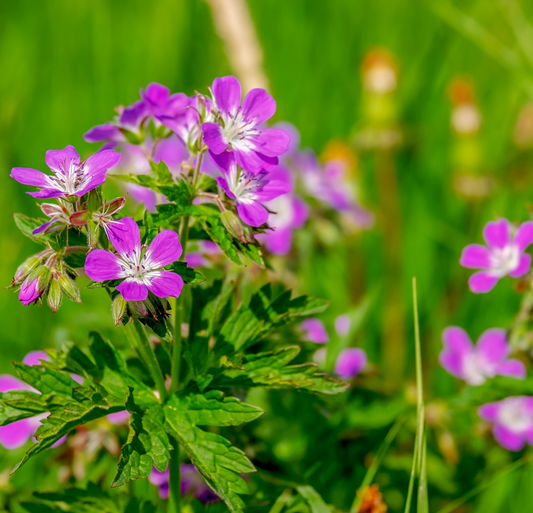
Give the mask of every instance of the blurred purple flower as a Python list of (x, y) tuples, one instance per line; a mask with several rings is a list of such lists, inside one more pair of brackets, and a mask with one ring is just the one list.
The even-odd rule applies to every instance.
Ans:
[(483, 231), (483, 236), (488, 247), (477, 244), (471, 244), (464, 248), (459, 262), (463, 267), (482, 270), (473, 274), (469, 280), (469, 287), (473, 293), (485, 293), (493, 289), (499, 279), (507, 275), (517, 278), (524, 276), (529, 270), (531, 265), (531, 255), (524, 253), (525, 249), (533, 242), (533, 222), (529, 221), (522, 224), (513, 235), (510, 222), (506, 218), (487, 223)]
[(123, 424), (129, 421), (130, 417), (130, 413), (128, 411), (124, 410), (125, 411), (121, 411), (107, 415), (106, 417), (108, 421), (112, 424)]
[(499, 444), (506, 449), (513, 451), (518, 451), (522, 449), (525, 444), (533, 445), (533, 397), (521, 396), (513, 396), (500, 401), (486, 404), (480, 407), (478, 411), (479, 415), (485, 420), (493, 423), (493, 434)]
[(346, 314), (342, 314), (335, 319), (334, 323), (336, 332), (339, 336), (343, 336), (347, 335), (350, 329), (351, 323), (350, 317)]
[(73, 146), (67, 146), (64, 150), (50, 150), (46, 152), (45, 162), (54, 174), (48, 175), (40, 171), (29, 168), (13, 168), (10, 176), (22, 184), (36, 186), (42, 190), (35, 192), (27, 193), (35, 198), (45, 198), (81, 196), (105, 182), (107, 170), (120, 162), (120, 154), (112, 150), (105, 150), (91, 156), (85, 162), (81, 162), (78, 154)]
[(270, 178), (270, 174), (264, 171), (254, 174), (243, 169), (239, 170), (237, 163), (232, 153), (226, 152), (218, 155), (210, 154), (214, 162), (223, 173), (223, 177), (216, 177), (217, 182), (229, 197), (236, 200), (237, 209), (239, 216), (246, 224), (256, 227), (267, 222), (269, 215), (268, 211), (262, 204), (290, 191), (291, 185), (284, 181)]
[(367, 356), (365, 350), (358, 348), (347, 348), (340, 353), (335, 364), (335, 372), (341, 379), (353, 379), (367, 366)]
[(157, 83), (150, 83), (145, 90), (141, 89), (140, 94), (148, 112), (156, 119), (158, 119), (163, 116), (171, 116), (175, 113), (180, 111), (188, 105), (188, 97), (183, 93), (170, 94), (170, 90), (166, 87)]
[[(196, 469), (193, 464), (180, 464), (181, 490), (181, 495), (189, 494), (197, 498), (203, 503), (218, 501), (219, 497), (211, 489)], [(163, 472), (158, 471), (154, 466), (149, 477), (150, 482), (159, 488), (159, 494), (161, 498), (165, 499), (169, 497), (169, 471), (168, 469)]]
[(440, 353), (440, 363), (449, 373), (471, 385), (481, 385), (489, 378), (499, 375), (504, 375), (522, 379), (526, 377), (526, 368), (521, 361), (514, 359), (507, 359), (511, 349), (507, 343), (505, 330), (495, 328), (486, 330), (478, 340), (476, 346), (473, 345), (467, 333), (461, 328), (452, 326), (445, 329), (442, 336), (445, 349)]
[(222, 251), (219, 246), (215, 243), (211, 241), (201, 240), (197, 241), (198, 249), (197, 251), (187, 252), (185, 259), (185, 261), (189, 267), (211, 267), (211, 261), (207, 258), (210, 256), (218, 255), (222, 253)]
[(302, 334), (302, 340), (320, 344), (327, 343), (329, 340), (329, 336), (327, 331), (323, 323), (320, 319), (314, 318), (310, 318), (301, 322), (300, 327)]
[(202, 128), (206, 145), (212, 153), (218, 155), (226, 151), (231, 151), (239, 165), (248, 172), (255, 173), (265, 170), (270, 170), (278, 164), (278, 156), (284, 153), (289, 148), (289, 137), (283, 130), (270, 128), (263, 128), (262, 124), (272, 117), (276, 109), (276, 104), (273, 98), (263, 89), (252, 89), (246, 96), (241, 105), (241, 87), (239, 82), (234, 76), (227, 76), (214, 80), (211, 90), (214, 102), (213, 109), (218, 110), (222, 123), (204, 122)]
[(164, 230), (157, 235), (143, 254), (138, 225), (132, 218), (126, 217), (108, 226), (108, 236), (118, 255), (108, 251), (97, 249), (90, 252), (86, 259), (85, 270), (90, 279), (97, 281), (102, 281), (120, 279), (124, 279), (116, 288), (126, 301), (141, 301), (147, 299), (149, 290), (155, 295), (162, 298), (170, 296), (179, 297), (184, 283), (180, 275), (161, 269), (177, 260), (183, 251), (177, 234), (172, 230)]

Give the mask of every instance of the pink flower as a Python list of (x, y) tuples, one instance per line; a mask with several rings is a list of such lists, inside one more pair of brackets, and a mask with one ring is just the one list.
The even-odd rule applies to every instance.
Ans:
[(335, 365), (335, 372), (341, 379), (353, 379), (367, 366), (367, 356), (365, 350), (358, 348), (347, 348), (340, 352)]
[(523, 380), (526, 376), (526, 370), (524, 365), (521, 361), (514, 359), (507, 359), (511, 349), (507, 343), (505, 330), (495, 328), (486, 330), (480, 337), (476, 345), (473, 345), (467, 333), (461, 328), (452, 326), (445, 329), (443, 335), (444, 348), (440, 355), (440, 363), (449, 373), (471, 385), (481, 385), (489, 378), (499, 375), (511, 376)]
[(321, 344), (329, 342), (329, 336), (327, 331), (323, 323), (320, 319), (314, 318), (310, 318), (303, 321), (300, 325), (302, 332), (302, 340)]
[(499, 279), (507, 275), (517, 278), (524, 276), (530, 270), (531, 260), (531, 255), (525, 253), (525, 249), (533, 242), (533, 221), (524, 222), (513, 234), (510, 223), (506, 218), (501, 220), (487, 223), (483, 231), (483, 236), (488, 247), (477, 244), (471, 244), (464, 248), (459, 262), (463, 267), (481, 270), (473, 274), (469, 280), (469, 286), (473, 293), (485, 293), (493, 289)]

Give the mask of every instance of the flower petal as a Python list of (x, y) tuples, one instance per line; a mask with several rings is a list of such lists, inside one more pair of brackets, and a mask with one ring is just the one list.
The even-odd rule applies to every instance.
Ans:
[(110, 124), (105, 124), (103, 125), (99, 125), (92, 128), (87, 132), (83, 136), (86, 141), (91, 143), (95, 142), (112, 141), (121, 142), (125, 140), (124, 136), (120, 131), (117, 126)]
[(493, 429), (493, 433), (495, 438), (500, 445), (505, 448), (512, 451), (517, 451), (522, 450), (525, 444), (525, 440), (524, 437), (511, 431), (505, 427), (500, 425), (496, 425)]
[(501, 404), (500, 402), (492, 402), (481, 406), (478, 410), (479, 416), (483, 419), (490, 422), (495, 422), (498, 417)]
[(130, 217), (125, 217), (118, 221), (108, 225), (108, 235), (111, 242), (116, 251), (122, 256), (133, 256), (140, 253), (141, 249), (141, 244), (139, 228), (136, 222)]
[(250, 120), (255, 117), (254, 122), (258, 124), (262, 123), (271, 118), (274, 114), (276, 110), (276, 102), (263, 88), (257, 88), (249, 91), (245, 97), (242, 104), (242, 111), (246, 120)]
[(469, 286), (472, 292), (477, 293), (484, 293), (488, 292), (494, 288), (499, 279), (498, 277), (492, 275), (485, 271), (480, 271), (473, 274), (469, 279)]
[(267, 210), (258, 202), (245, 203), (237, 201), (237, 209), (239, 216), (242, 220), (244, 222), (250, 226), (257, 227), (267, 222), (269, 214)]
[(495, 248), (502, 248), (510, 243), (510, 224), (508, 220), (503, 218), (497, 221), (493, 221), (486, 224), (483, 231), (483, 236), (488, 246)]
[(335, 373), (343, 379), (352, 379), (358, 375), (367, 365), (367, 356), (365, 351), (359, 348), (348, 348), (340, 352), (335, 365)]
[(74, 147), (68, 144), (64, 149), (58, 150), (50, 150), (46, 152), (45, 162), (49, 168), (58, 173), (64, 174), (65, 170), (68, 171), (71, 165), (78, 166), (80, 162), (80, 158)]
[(221, 113), (225, 114), (227, 116), (234, 116), (240, 106), (241, 98), (241, 87), (239, 81), (233, 76), (224, 76), (226, 77), (217, 78), (213, 81), (212, 88), (212, 92), (217, 106)]
[(133, 104), (123, 109), (119, 120), (121, 125), (126, 128), (130, 130), (137, 131), (141, 123), (148, 114), (146, 105), (144, 101), (140, 100)]
[(452, 375), (459, 378), (464, 379), (463, 363), (465, 358), (471, 354), (474, 350), (473, 345), (467, 333), (461, 328), (453, 326), (447, 328), (443, 331), (442, 338), (444, 347), (439, 356), (439, 360), (442, 367), (446, 369)]
[(124, 280), (122, 283), (116, 286), (116, 290), (118, 290), (126, 301), (142, 301), (148, 298), (148, 289), (146, 285), (131, 281)]
[(276, 255), (285, 255), (289, 253), (291, 249), (293, 236), (293, 231), (288, 228), (276, 228), (274, 231), (256, 235), (257, 238), (263, 242), (269, 252)]
[(44, 351), (35, 350), (37, 351), (32, 351), (27, 353), (23, 359), (24, 364), (32, 366), (41, 365), (41, 360), (49, 361), (48, 354)]
[(327, 343), (329, 340), (329, 336), (327, 331), (323, 323), (320, 319), (314, 318), (310, 318), (305, 320), (301, 322), (301, 327), (304, 331), (303, 336), (303, 340), (312, 342), (317, 343)]
[(0, 392), (7, 392), (13, 390), (26, 390), (30, 389), (29, 385), (14, 377), (10, 375), (6, 374), (2, 374), (0, 377)]
[(496, 328), (492, 328), (485, 331), (479, 338), (476, 345), (476, 352), (480, 357), (482, 362), (490, 366), (494, 366), (506, 358), (510, 351), (510, 347), (507, 343), (507, 338), (505, 330)]
[(23, 446), (31, 437), (35, 430), (33, 425), (29, 419), (24, 419), (12, 423), (6, 426), (0, 427), (0, 445), (11, 450)]
[(149, 290), (155, 295), (160, 298), (171, 297), (179, 297), (183, 286), (183, 280), (180, 275), (173, 272), (165, 271), (161, 271), (158, 277), (153, 278), (148, 286)]
[(235, 199), (235, 196), (231, 191), (228, 184), (226, 179), (222, 177), (216, 177), (215, 180), (216, 180), (218, 184), (231, 199)]
[(233, 144), (233, 153), (238, 164), (244, 169), (253, 173), (257, 173), (263, 170), (268, 171), (273, 170), (278, 164), (278, 157), (269, 157), (258, 152), (248, 147), (240, 148), (235, 144)]
[(145, 254), (143, 261), (149, 262), (153, 269), (157, 268), (164, 267), (178, 260), (182, 253), (182, 247), (180, 243), (178, 234), (172, 230), (164, 230), (156, 236), (150, 244)]
[(271, 157), (275, 157), (284, 153), (288, 150), (290, 143), (289, 135), (282, 130), (272, 128), (262, 129), (260, 134), (252, 139), (252, 142), (256, 150), (266, 156)]
[(81, 196), (94, 189), (105, 182), (107, 169), (114, 167), (120, 162), (121, 154), (116, 152), (113, 150), (104, 150), (93, 155), (83, 164), (83, 171), (89, 178), (85, 186), (76, 193)]
[(85, 263), (85, 271), (87, 275), (91, 280), (99, 282), (109, 280), (117, 279), (121, 277), (122, 270), (119, 261), (118, 257), (111, 252), (99, 249), (95, 249), (88, 254)]
[(290, 192), (291, 188), (291, 184), (287, 182), (278, 180), (270, 180), (260, 189), (256, 191), (256, 195), (259, 201), (269, 201), (289, 192)]
[(39, 278), (29, 281), (29, 278), (26, 278), (21, 287), (19, 294), (19, 299), (25, 306), (36, 301), (40, 297), (41, 293), (38, 288)]
[(521, 250), (519, 251), (524, 251), (527, 247), (533, 243), (533, 221), (529, 221), (521, 224), (516, 233), (514, 237), (514, 242), (517, 247)]
[(467, 268), (482, 269), (491, 267), (490, 252), (488, 248), (484, 246), (477, 244), (470, 244), (463, 249), (460, 260), (460, 265)]
[(208, 122), (202, 124), (203, 138), (204, 142), (212, 153), (219, 154), (226, 150), (228, 146), (228, 143), (223, 134), (223, 130), (221, 126), (217, 124)]
[(10, 177), (22, 184), (40, 187), (45, 187), (50, 185), (48, 179), (48, 175), (37, 170), (29, 168), (13, 168), (11, 172)]
[(498, 365), (496, 370), (497, 374), (501, 375), (514, 377), (518, 379), (525, 379), (527, 374), (526, 368), (523, 362), (519, 360), (515, 359), (510, 359), (503, 362)]
[(525, 253), (520, 256), (519, 264), (514, 270), (509, 273), (509, 276), (516, 278), (519, 278), (525, 275), (529, 270), (531, 266), (531, 262), (532, 258), (530, 254)]

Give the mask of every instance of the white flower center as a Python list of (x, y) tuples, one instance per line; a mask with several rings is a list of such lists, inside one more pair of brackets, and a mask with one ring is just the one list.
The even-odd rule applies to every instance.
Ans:
[(495, 248), (491, 249), (490, 257), (491, 267), (490, 272), (491, 274), (500, 278), (515, 270), (518, 266), (520, 261), (520, 252), (517, 246), (510, 244), (502, 248)]
[(506, 428), (515, 433), (524, 433), (533, 426), (533, 416), (531, 412), (525, 410), (523, 401), (519, 398), (509, 398), (504, 401), (499, 410), (498, 417), (499, 422), (505, 426)]
[(256, 129), (255, 119), (246, 120), (242, 112), (238, 111), (234, 116), (223, 116), (224, 124), (223, 131), (223, 135), (227, 143), (241, 149), (250, 147), (249, 138), (260, 134), (260, 130)]
[(77, 165), (72, 158), (67, 168), (66, 159), (62, 159), (58, 169), (52, 168), (55, 176), (48, 176), (48, 181), (51, 186), (64, 192), (69, 195), (75, 195), (85, 187), (90, 177), (90, 176), (86, 171), (83, 164)]
[(231, 191), (240, 202), (245, 203), (251, 203), (255, 201), (257, 197), (256, 190), (262, 186), (264, 176), (261, 172), (255, 175), (244, 170), (239, 170), (236, 166), (232, 166), (230, 170), (228, 184)]
[(142, 256), (141, 248), (137, 248), (132, 255), (119, 255), (119, 264), (121, 268), (120, 278), (126, 278), (127, 281), (134, 282), (145, 285), (150, 285), (153, 279), (159, 276), (161, 273), (157, 270), (160, 266), (159, 264), (151, 259), (151, 255), (148, 251)]
[(276, 213), (270, 215), (269, 220), (269, 225), (273, 228), (281, 229), (290, 226), (294, 217), (294, 209), (290, 195), (284, 195), (268, 202), (267, 205), (269, 209)]

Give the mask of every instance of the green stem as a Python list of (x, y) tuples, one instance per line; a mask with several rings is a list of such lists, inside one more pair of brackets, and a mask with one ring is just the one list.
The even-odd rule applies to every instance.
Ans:
[(148, 369), (151, 376), (154, 381), (157, 391), (159, 392), (161, 401), (165, 400), (167, 393), (165, 382), (162, 372), (152, 347), (149, 342), (143, 327), (139, 320), (134, 317), (133, 321), (125, 326), (126, 335), (131, 344), (135, 347), (144, 363)]
[(168, 513), (180, 513), (181, 505), (180, 506), (181, 498), (181, 482), (180, 469), (179, 446), (179, 442), (171, 437), (171, 443), (173, 447), (169, 465), (169, 494)]
[(181, 297), (176, 298), (174, 304), (174, 331), (173, 335), (174, 341), (174, 345), (172, 355), (171, 381), (170, 388), (170, 393), (174, 393), (179, 389), (181, 360), (182, 352), (182, 338), (181, 329), (183, 313), (183, 306), (182, 295)]

